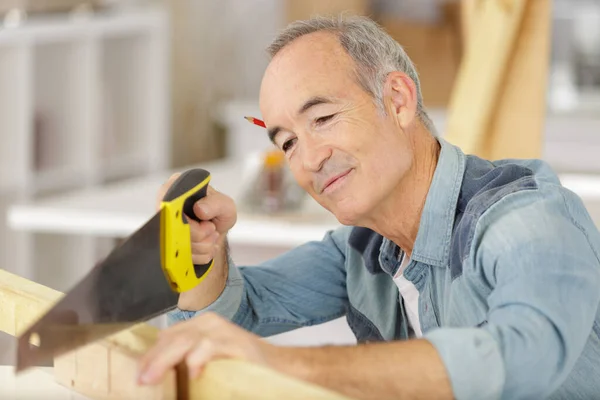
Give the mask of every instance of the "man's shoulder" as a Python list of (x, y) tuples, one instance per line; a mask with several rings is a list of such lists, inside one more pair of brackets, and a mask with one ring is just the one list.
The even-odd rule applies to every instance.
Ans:
[[(580, 198), (561, 184), (559, 178), (546, 162), (539, 160), (514, 160), (508, 159), (494, 162), (487, 162), (487, 172), (479, 165), (479, 175), (471, 173), (471, 182), (464, 182), (472, 185), (470, 198), (463, 204), (464, 220), (469, 221), (469, 226), (462, 226), (470, 231), (471, 242), (480, 243), (482, 248), (492, 248), (501, 252), (505, 249), (520, 246), (526, 243), (561, 242), (565, 233), (574, 229), (583, 232), (595, 247), (600, 243), (600, 237), (597, 229)], [(469, 187), (463, 189), (469, 194)]]
[(522, 193), (522, 197), (538, 197), (533, 193), (541, 189), (545, 191), (562, 191), (558, 177), (552, 169), (546, 162), (536, 159), (506, 159), (495, 161), (490, 161), (469, 155), (466, 159), (465, 171), (457, 206), (458, 211), (474, 215), (481, 215), (498, 203), (516, 193)]
[(454, 249), (461, 260), (479, 250), (485, 249), (500, 253), (514, 247), (520, 246), (524, 243), (560, 241), (564, 231), (574, 228), (584, 230), (594, 238), (592, 242), (598, 242), (597, 230), (579, 198), (561, 185), (557, 175), (543, 160), (523, 160), (509, 159), (491, 162), (475, 157), (468, 157), (465, 174), (457, 208), (457, 222), (454, 227)]

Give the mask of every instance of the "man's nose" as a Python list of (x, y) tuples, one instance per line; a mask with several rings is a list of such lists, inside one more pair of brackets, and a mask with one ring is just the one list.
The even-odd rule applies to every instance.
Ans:
[(303, 168), (308, 171), (313, 172), (318, 172), (322, 168), (324, 163), (331, 157), (332, 151), (331, 147), (314, 143), (312, 143), (303, 149)]

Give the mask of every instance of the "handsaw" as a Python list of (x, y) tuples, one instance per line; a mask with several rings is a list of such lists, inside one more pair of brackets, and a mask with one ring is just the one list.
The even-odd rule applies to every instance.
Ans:
[(176, 307), (179, 293), (192, 289), (202, 281), (213, 266), (213, 260), (203, 265), (194, 265), (192, 259), (190, 230), (187, 217), (199, 221), (193, 210), (194, 203), (206, 195), (211, 173), (202, 169), (190, 169), (181, 174), (170, 187), (161, 202), (160, 209), (140, 228), (132, 234), (99, 263), (69, 291), (47, 312), (18, 337), (16, 371), (19, 372), (48, 360), (162, 314)]

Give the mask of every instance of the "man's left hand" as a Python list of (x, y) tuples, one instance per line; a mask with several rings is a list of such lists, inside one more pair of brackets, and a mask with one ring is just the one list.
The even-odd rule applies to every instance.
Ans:
[(207, 313), (173, 326), (160, 333), (158, 342), (143, 356), (140, 362), (140, 369), (139, 382), (143, 384), (156, 384), (162, 380), (166, 372), (185, 360), (191, 378), (196, 378), (208, 361), (219, 358), (236, 358), (268, 366), (267, 355), (274, 346), (264, 341), (258, 336), (247, 331), (218, 315), (214, 313)]

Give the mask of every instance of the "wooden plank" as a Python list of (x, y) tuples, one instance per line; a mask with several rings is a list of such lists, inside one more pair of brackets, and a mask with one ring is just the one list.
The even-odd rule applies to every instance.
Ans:
[(214, 361), (207, 365), (200, 378), (190, 383), (188, 397), (192, 399), (244, 400), (269, 399), (303, 400), (307, 399), (316, 400), (349, 400), (348, 397), (323, 389), (317, 386), (307, 384), (267, 368), (256, 365), (250, 366), (246, 363), (238, 360), (224, 359)]
[[(138, 386), (135, 377), (137, 369), (137, 358), (153, 344), (159, 332), (155, 327), (145, 324), (140, 324), (129, 330), (121, 332), (72, 352), (56, 358), (54, 362), (55, 379), (59, 383), (93, 399), (114, 400), (133, 397), (148, 399), (175, 399), (177, 392), (175, 371), (171, 371), (159, 386)], [(17, 336), (61, 298), (62, 293), (0, 269), (0, 330), (13, 336)]]
[(546, 90), (550, 63), (551, 7), (550, 0), (535, 0), (527, 2), (525, 13), (513, 54), (508, 64), (507, 71), (489, 127), (488, 135), (482, 144), (480, 154), (485, 158), (491, 159), (514, 158), (542, 158), (544, 124), (546, 109)]
[[(177, 375), (175, 370), (170, 371), (161, 384), (156, 386), (138, 386), (136, 374), (138, 369), (137, 360), (157, 341), (158, 329), (146, 324), (140, 324), (130, 329), (56, 358), (54, 362), (55, 379), (59, 383), (92, 399), (144, 399), (157, 400), (181, 398), (234, 399), (293, 399), (342, 400), (348, 398), (312, 384), (295, 379), (272, 370), (239, 360), (217, 360), (208, 364), (200, 378), (188, 383), (184, 374)], [(0, 269), (0, 330), (15, 335), (22, 331), (61, 297), (60, 293)]]
[[(123, 336), (95, 343), (62, 356), (55, 359), (55, 378), (57, 382), (75, 391), (94, 399), (110, 400), (117, 399), (139, 399), (160, 400), (177, 398), (177, 388), (175, 371), (170, 371), (162, 382), (156, 386), (138, 386), (136, 373), (138, 369), (137, 361), (141, 353), (131, 351), (128, 341), (122, 342)], [(152, 330), (152, 326), (146, 326)]]
[(469, 40), (469, 36), (472, 30), (471, 28), (471, 24), (474, 20), (474, 16), (477, 8), (477, 5), (481, 2), (478, 0), (460, 0), (461, 27), (461, 31), (462, 41), (466, 46)]
[(449, 105), (446, 139), (460, 147), (467, 153), (478, 154), (491, 120), (506, 70), (524, 14), (526, 1), (516, 1), (486, 0), (478, 3), (474, 20), (470, 22), (468, 29), (472, 31), (465, 45), (465, 49)]
[(44, 312), (59, 300), (62, 295), (60, 292), (28, 280), (0, 269), (0, 303), (2, 306), (0, 309), (0, 331), (7, 333), (12, 336), (17, 336), (22, 332)]

